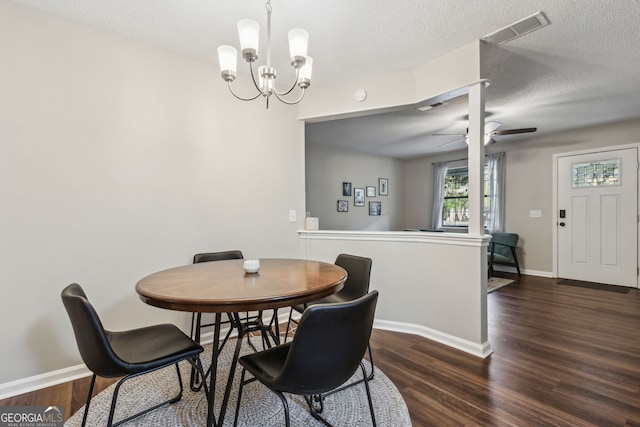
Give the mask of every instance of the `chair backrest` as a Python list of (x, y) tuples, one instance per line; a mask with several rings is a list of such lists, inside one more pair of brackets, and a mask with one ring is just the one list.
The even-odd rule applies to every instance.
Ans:
[(122, 375), (124, 363), (113, 351), (109, 343), (108, 337), (110, 332), (105, 330), (94, 308), (80, 285), (74, 283), (66, 287), (61, 294), (62, 300), (71, 321), (80, 354), (84, 362), (91, 371), (102, 377), (112, 377)]
[(369, 292), (370, 278), (372, 263), (372, 259), (346, 254), (340, 254), (336, 259), (335, 264), (343, 268), (347, 271), (348, 275), (343, 287), (335, 296), (342, 301), (347, 301), (356, 299), (361, 297)]
[(226, 260), (235, 259), (243, 259), (243, 253), (239, 250), (233, 250), (227, 251), (194, 254), (193, 263), (198, 263), (205, 262)]
[(278, 390), (305, 395), (318, 394), (334, 389), (349, 379), (358, 368), (369, 343), (378, 296), (378, 291), (373, 291), (356, 300), (338, 303), (319, 304), (311, 306), (304, 311), (291, 344), (288, 355), (282, 370), (274, 384)]
[(505, 257), (510, 260), (513, 260), (511, 249), (511, 247), (515, 248), (517, 246), (519, 235), (515, 233), (510, 233), (496, 232), (492, 234), (491, 243), (494, 243), (494, 253)]

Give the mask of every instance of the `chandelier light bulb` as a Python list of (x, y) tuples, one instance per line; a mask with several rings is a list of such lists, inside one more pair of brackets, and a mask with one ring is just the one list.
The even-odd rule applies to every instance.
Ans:
[(308, 42), (308, 32), (302, 29), (297, 28), (289, 31), (288, 34), (289, 46), (291, 62), (294, 68), (300, 68), (304, 65), (307, 54)]
[(247, 62), (253, 62), (258, 58), (259, 40), (259, 24), (255, 21), (247, 19), (238, 22), (237, 25), (241, 49), (243, 57)]
[(305, 63), (303, 67), (299, 71), (298, 79), (297, 83), (300, 88), (305, 89), (310, 86), (312, 71), (313, 64), (313, 60), (309, 55), (305, 59)]
[(218, 56), (221, 73), (223, 79), (228, 82), (232, 82), (236, 78), (237, 60), (237, 51), (234, 47), (226, 45), (218, 46)]

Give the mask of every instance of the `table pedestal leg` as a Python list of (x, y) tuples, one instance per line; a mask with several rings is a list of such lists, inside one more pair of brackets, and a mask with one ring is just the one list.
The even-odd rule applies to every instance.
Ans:
[(247, 333), (238, 313), (233, 314), (237, 326), (238, 334), (233, 358), (230, 367), (229, 377), (228, 378), (224, 396), (219, 417), (219, 425), (222, 426), (226, 412), (234, 379), (236, 369), (243, 338)]
[[(221, 323), (221, 313), (216, 313), (215, 318), (214, 333), (212, 347), (212, 360), (210, 370), (210, 382), (208, 402), (207, 421), (207, 426), (211, 426), (215, 427), (222, 424), (222, 420), (220, 420), (220, 424), (216, 423), (214, 411), (215, 409), (215, 394), (217, 371), (217, 364), (220, 351), (219, 347), (219, 343)], [(201, 381), (207, 381), (204, 377)]]

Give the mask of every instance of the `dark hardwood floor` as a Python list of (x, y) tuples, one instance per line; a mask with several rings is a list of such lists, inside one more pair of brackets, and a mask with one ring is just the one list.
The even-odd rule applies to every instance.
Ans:
[[(555, 279), (524, 276), (518, 281), (488, 295), (489, 335), (494, 354), (484, 360), (417, 336), (374, 329), (371, 341), (375, 363), (396, 385), (404, 397), (415, 426), (640, 426), (640, 292), (633, 288), (627, 294), (557, 284)], [(83, 405), (88, 387), (89, 379), (83, 379), (0, 401), (0, 405), (64, 405), (67, 417)], [(106, 380), (97, 385), (101, 389), (109, 385), (112, 381)]]

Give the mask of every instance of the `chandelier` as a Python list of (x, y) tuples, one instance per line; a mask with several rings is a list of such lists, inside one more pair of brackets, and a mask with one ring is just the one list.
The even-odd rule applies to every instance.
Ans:
[[(302, 29), (291, 29), (288, 34), (291, 65), (296, 70), (296, 78), (287, 91), (280, 92), (275, 88), (276, 69), (271, 66), (271, 15), (272, 11), (271, 0), (266, 0), (267, 22), (266, 64), (257, 68), (257, 79), (254, 64), (258, 58), (259, 36), (259, 24), (252, 20), (241, 20), (237, 24), (243, 60), (248, 62), (251, 75), (254, 85), (258, 92), (255, 96), (245, 98), (238, 95), (232, 90), (231, 83), (236, 79), (237, 57), (237, 49), (227, 45), (217, 47), (221, 73), (221, 77), (227, 82), (230, 92), (238, 99), (245, 101), (250, 101), (262, 96), (266, 98), (266, 109), (269, 105), (269, 99), (272, 95), (282, 102), (289, 105), (297, 104), (304, 97), (305, 91), (310, 85), (313, 59), (307, 55), (308, 32)], [(300, 93), (297, 99), (289, 100), (284, 98), (295, 89), (296, 85), (300, 88)]]

